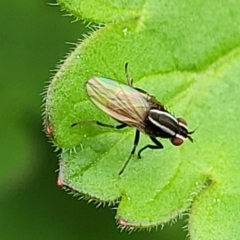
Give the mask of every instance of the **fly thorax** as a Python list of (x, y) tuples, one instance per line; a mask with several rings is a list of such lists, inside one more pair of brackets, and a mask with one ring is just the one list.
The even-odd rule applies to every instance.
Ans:
[(189, 132), (188, 131), (187, 125), (185, 120), (181, 118), (176, 118), (171, 114), (165, 110), (154, 109), (150, 109), (148, 116), (148, 119), (151, 124), (150, 124), (152, 131), (154, 128), (154, 133), (156, 137), (169, 138), (170, 140), (173, 145), (178, 146), (182, 144), (188, 136)]
[(179, 124), (177, 120), (173, 115), (166, 111), (164, 111), (157, 109), (152, 109), (149, 111), (148, 118), (149, 122), (150, 122), (153, 128), (153, 125), (156, 131), (157, 131), (156, 136), (157, 137), (168, 138), (172, 138), (178, 134), (179, 132), (180, 127)]

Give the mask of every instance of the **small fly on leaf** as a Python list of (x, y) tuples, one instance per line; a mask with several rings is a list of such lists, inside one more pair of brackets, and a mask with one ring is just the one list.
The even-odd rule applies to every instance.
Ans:
[(173, 145), (178, 146), (182, 144), (187, 137), (192, 143), (193, 141), (190, 135), (195, 131), (188, 131), (187, 122), (182, 118), (176, 118), (164, 108), (164, 107), (155, 97), (150, 95), (145, 91), (141, 89), (133, 87), (133, 80), (129, 77), (128, 70), (128, 63), (125, 64), (125, 73), (128, 81), (128, 85), (120, 83), (114, 80), (103, 77), (93, 77), (86, 82), (86, 90), (89, 97), (96, 106), (121, 124), (115, 126), (99, 122), (100, 121), (81, 121), (73, 124), (70, 126), (74, 126), (80, 123), (95, 123), (101, 126), (110, 128), (121, 129), (127, 127), (134, 127), (136, 129), (133, 147), (129, 156), (119, 173), (120, 176), (128, 164), (131, 158), (134, 154), (140, 138), (140, 132), (147, 134), (153, 143), (154, 144), (149, 144), (141, 148), (138, 152), (138, 157), (141, 158), (141, 154), (146, 148), (155, 149), (163, 149), (163, 144), (156, 138), (164, 138), (169, 139)]

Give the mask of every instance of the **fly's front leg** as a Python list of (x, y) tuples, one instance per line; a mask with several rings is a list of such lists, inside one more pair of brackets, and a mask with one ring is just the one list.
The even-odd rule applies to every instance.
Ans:
[(164, 148), (162, 144), (163, 143), (161, 143), (154, 137), (150, 137), (150, 138), (155, 145), (153, 145), (149, 144), (140, 149), (138, 153), (138, 157), (141, 158), (141, 154), (144, 150), (148, 148), (153, 149), (162, 149)]

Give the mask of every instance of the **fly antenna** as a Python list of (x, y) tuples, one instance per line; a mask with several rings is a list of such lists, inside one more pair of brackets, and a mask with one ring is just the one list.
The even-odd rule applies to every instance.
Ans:
[(192, 142), (197, 142), (190, 136), (188, 135), (190, 135), (194, 133), (195, 133), (195, 131), (200, 127), (198, 126), (193, 130), (188, 132), (188, 134), (187, 138)]

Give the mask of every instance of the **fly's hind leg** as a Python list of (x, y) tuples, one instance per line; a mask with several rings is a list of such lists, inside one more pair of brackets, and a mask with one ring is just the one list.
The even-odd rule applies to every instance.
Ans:
[(124, 123), (122, 123), (116, 126), (108, 124), (103, 123), (95, 120), (91, 120), (87, 121), (81, 121), (71, 124), (71, 127), (78, 126), (76, 125), (90, 123), (96, 124), (100, 126), (110, 128), (121, 129), (127, 127), (128, 125)]

